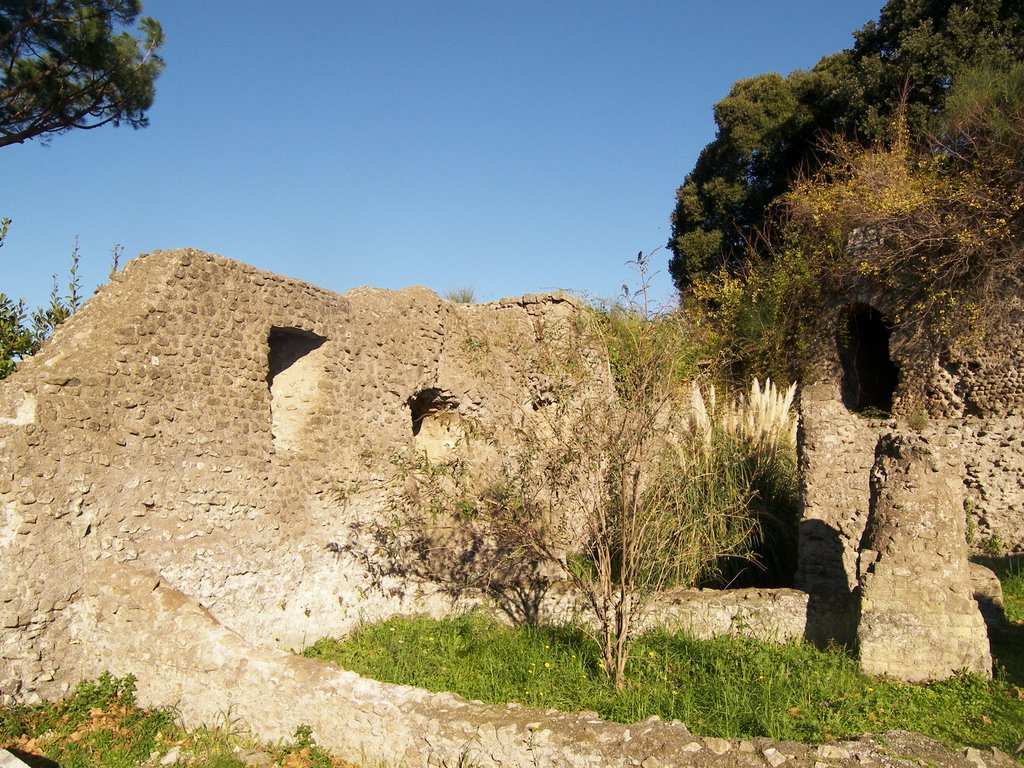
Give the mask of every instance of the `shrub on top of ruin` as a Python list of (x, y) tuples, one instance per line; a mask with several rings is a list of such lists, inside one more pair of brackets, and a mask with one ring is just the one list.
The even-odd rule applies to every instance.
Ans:
[[(828, 149), (833, 160), (820, 174), (801, 180), (785, 198), (786, 212), (802, 243), (826, 256), (818, 269), (830, 295), (843, 295), (865, 289), (883, 297), (893, 323), (900, 326), (919, 349), (936, 350), (969, 343), (990, 331), (998, 331), (1017, 304), (1011, 299), (1021, 290), (1024, 258), (1024, 173), (1015, 172), (1010, 147), (998, 147), (985, 130), (957, 122), (940, 147), (911, 145), (902, 124), (897, 124), (896, 138), (888, 145), (865, 148), (837, 140)], [(1024, 119), (1024, 104), (1013, 108)], [(967, 144), (975, 147), (968, 153), (961, 149)]]
[(54, 274), (49, 303), (29, 313), (22, 299), (16, 303), (0, 292), (0, 380), (11, 374), (19, 361), (36, 353), (60, 324), (74, 313), (80, 306), (82, 301), (80, 280), (77, 273), (79, 258), (77, 237), (70, 263), (67, 295), (62, 295)]
[(24, 301), (15, 302), (0, 292), (0, 380), (14, 372), (17, 361), (33, 353), (37, 348), (33, 334), (27, 324), (28, 316)]
[(461, 304), (472, 304), (475, 300), (475, 290), (469, 286), (462, 286), (450, 289), (444, 292), (442, 298), (448, 301)]
[[(33, 335), (27, 323), (28, 315), (23, 299), (16, 302), (0, 292), (0, 380), (13, 373), (16, 361), (32, 353), (35, 348)], [(6, 238), (11, 220), (4, 217), (0, 222), (0, 246), (1, 248)]]
[(921, 432), (928, 427), (928, 416), (924, 408), (918, 407), (908, 413), (906, 418), (907, 426), (911, 429), (917, 432)]
[(688, 293), (688, 314), (715, 371), (725, 380), (738, 381), (752, 375), (771, 375), (778, 380), (798, 378), (815, 363), (815, 354), (836, 334), (834, 307), (839, 296), (872, 295), (886, 307), (887, 320), (900, 327), (912, 350), (920, 355), (957, 347), (966, 348), (1020, 320), (1020, 296), (1024, 286), (1024, 129), (1024, 62), (1005, 69), (979, 68), (957, 74), (944, 111), (937, 116), (932, 134), (924, 140), (911, 139), (905, 115), (898, 111), (887, 139), (867, 146), (837, 136), (821, 140), (821, 169), (798, 178), (770, 207), (766, 221), (741, 268), (696, 277)]
[(812, 366), (816, 355), (824, 343), (821, 331), (825, 309), (821, 282), (816, 265), (816, 255), (801, 248), (793, 239), (774, 245), (772, 258), (753, 257), (735, 272), (718, 271), (695, 278), (687, 294), (685, 309), (694, 343), (700, 348), (705, 367), (714, 378), (734, 388), (742, 388), (750, 379), (799, 380)]
[[(36, 353), (60, 325), (80, 308), (84, 300), (78, 269), (80, 258), (78, 238), (76, 236), (71, 253), (66, 291), (62, 292), (56, 274), (52, 275), (52, 283), (49, 301), (46, 305), (29, 312), (23, 299), (16, 302), (0, 292), (0, 380), (14, 372), (18, 362)], [(112, 259), (110, 277), (117, 271), (122, 250), (120, 245), (115, 245), (111, 250)], [(2, 247), (10, 222), (8, 218), (0, 221), (0, 247)]]

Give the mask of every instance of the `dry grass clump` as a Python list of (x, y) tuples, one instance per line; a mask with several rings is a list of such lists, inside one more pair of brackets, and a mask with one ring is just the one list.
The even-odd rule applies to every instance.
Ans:
[(794, 449), (796, 444), (797, 417), (792, 408), (796, 390), (796, 383), (783, 392), (767, 377), (763, 385), (755, 376), (751, 382), (749, 391), (720, 408), (714, 385), (708, 385), (705, 393), (697, 381), (692, 386), (690, 424), (691, 429), (704, 436), (705, 443), (710, 443), (716, 426), (729, 435), (748, 441), (753, 446), (773, 449)]

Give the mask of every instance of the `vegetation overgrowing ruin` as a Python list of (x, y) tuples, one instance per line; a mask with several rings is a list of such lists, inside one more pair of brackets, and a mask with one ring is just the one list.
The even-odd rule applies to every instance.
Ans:
[[(673, 350), (660, 323), (613, 322), (564, 294), (522, 297), (489, 305), (451, 304), (420, 288), (393, 293), (362, 288), (340, 296), (197, 251), (172, 251), (137, 258), (59, 329), (52, 341), (0, 385), (5, 571), (2, 690), (15, 701), (55, 697), (106, 671), (137, 676), (141, 701), (176, 706), (188, 722), (209, 722), (221, 711), (233, 710), (267, 738), (289, 738), (303, 722), (338, 754), (404, 755), (414, 763), (470, 737), (513, 764), (536, 730), (528, 712), (486, 707), (362, 679), (286, 653), (325, 636), (344, 636), (365, 622), (421, 612), (440, 616), (495, 602), (516, 620), (574, 621), (596, 634), (604, 671), (621, 685), (633, 638), (643, 629), (663, 624), (700, 636), (735, 635), (857, 644), (864, 667), (896, 678), (939, 679), (966, 668), (986, 676), (991, 670), (988, 637), (974, 594), (999, 606), (1000, 595), (968, 561), (968, 508), (976, 544), (998, 536), (1012, 548), (1021, 529), (1012, 503), (999, 507), (1000, 489), (1016, 481), (1022, 463), (998, 435), (1012, 429), (1015, 390), (1004, 385), (998, 413), (930, 417), (912, 430), (899, 419), (866, 416), (847, 407), (839, 344), (834, 378), (804, 389), (800, 404), (800, 520), (780, 521), (776, 511), (796, 497), (794, 466), (748, 459), (792, 456), (791, 392), (755, 385), (743, 403), (731, 404), (663, 369), (626, 366), (620, 349)], [(799, 587), (666, 591), (675, 584), (756, 576), (749, 533), (763, 534), (766, 554), (788, 551), (784, 537), (799, 538), (799, 558), (775, 562), (776, 576)], [(256, 693), (267, 685), (309, 699), (286, 712)], [(550, 715), (552, 745), (581, 739), (568, 715)], [(650, 731), (681, 749), (694, 739), (665, 722)], [(722, 518), (704, 529), (684, 521), (717, 502)], [(409, 727), (381, 736), (389, 712), (399, 713)], [(987, 451), (1000, 457), (999, 472), (977, 473)], [(513, 729), (492, 743), (487, 721)], [(963, 488), (980, 492), (977, 506), (964, 505)], [(644, 469), (619, 458), (640, 456)]]
[[(68, 295), (33, 313), (0, 293), (0, 606), (0, 699), (43, 704), (5, 711), (4, 731), (75, 743), (135, 715), (135, 678), (143, 703), (176, 707), (147, 714), (138, 751), (178, 739), (160, 761), (196, 739), (176, 730), (233, 713), (267, 739), (289, 739), (278, 761), (331, 762), (313, 738), (350, 759), (422, 764), (865, 764), (983, 765), (1007, 762), (1020, 712), (1018, 658), (1001, 650), (1020, 642), (1020, 623), (1007, 620), (999, 581), (983, 562), (1003, 571), (1024, 552), (1024, 378), (1024, 271), (1024, 18), (1010, 0), (924, 3), (891, 0), (846, 50), (805, 71), (740, 80), (714, 111), (719, 130), (678, 192), (670, 247), (681, 312), (654, 316), (641, 293), (621, 306), (589, 307), (563, 292), (474, 305), (466, 288), (443, 300), (428, 290), (329, 292), (196, 250), (155, 252), (130, 263), (80, 309), (76, 246)], [(60, 1), (15, 25), (2, 100), (11, 105), (0, 145), (110, 121), (143, 126), (161, 66), (162, 29), (134, 3), (116, 2), (96, 12), (140, 33), (111, 38), (115, 24), (69, 24), (57, 35), (46, 27), (90, 2)], [(571, 659), (535, 655), (514, 694), (479, 701), (369, 680), (290, 651), (363, 664), (324, 639), (379, 622), (390, 667), (404, 666), (410, 644), (429, 656), (450, 624), (402, 624), (408, 615), (457, 616), (453, 647), (467, 634), (491, 638), (495, 617), (562, 642)], [(841, 703), (824, 691), (784, 710), (762, 701), (766, 722), (727, 728), (678, 697), (688, 663), (726, 670), (732, 642), (755, 693), (789, 686), (772, 673), (835, 663), (847, 677)], [(955, 753), (906, 734), (812, 746), (747, 737), (830, 741), (862, 729), (864, 711), (881, 727), (916, 727), (883, 705), (921, 693), (981, 723), (976, 730), (937, 726), (936, 736), (999, 751)], [(632, 716), (537, 709), (583, 680), (627, 703), (648, 666), (655, 672)], [(107, 70), (66, 96), (81, 50)], [(725, 652), (697, 663), (703, 650), (678, 650), (682, 637), (717, 638)], [(476, 689), (423, 674), (424, 684), (476, 698)], [(54, 78), (30, 41), (49, 34)], [(569, 667), (576, 677), (539, 684), (549, 665)], [(590, 709), (581, 699), (561, 698), (558, 709)]]

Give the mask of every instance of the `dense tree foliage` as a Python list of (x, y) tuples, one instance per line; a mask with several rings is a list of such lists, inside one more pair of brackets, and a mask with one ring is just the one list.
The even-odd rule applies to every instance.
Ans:
[[(0, 291), (0, 380), (13, 372), (16, 360), (35, 351), (31, 329), (26, 325), (27, 315), (23, 300), (15, 302)], [(10, 219), (3, 219), (0, 223), (0, 247), (2, 247), (8, 231)]]
[(679, 191), (673, 214), (670, 269), (679, 291), (687, 290), (697, 278), (722, 269), (734, 273), (754, 255), (770, 258), (771, 250), (760, 241), (767, 206), (785, 192), (800, 173), (813, 174), (822, 164), (821, 142), (826, 136), (868, 142), (889, 139), (895, 105), (902, 105), (905, 122), (913, 136), (921, 136), (942, 106), (950, 86), (965, 68), (981, 64), (998, 69), (1024, 57), (1024, 13), (1018, 0), (888, 0), (877, 22), (870, 22), (854, 34), (854, 47), (822, 59), (813, 69), (788, 75), (766, 74), (737, 82), (713, 111), (718, 128), (715, 140), (705, 147)]
[[(141, 0), (0, 0), (0, 147), (75, 129), (91, 129), (110, 123), (141, 127), (147, 124), (145, 113), (153, 102), (155, 81), (164, 64), (157, 53), (164, 40), (160, 24), (148, 17), (140, 18)], [(137, 24), (138, 38), (123, 28)]]
[(888, 140), (867, 146), (840, 137), (821, 147), (821, 168), (801, 176), (771, 205), (762, 254), (753, 254), (740, 268), (696, 275), (688, 288), (698, 333), (726, 376), (767, 375), (792, 378), (813, 356), (809, 354), (829, 332), (828, 297), (868, 294), (882, 299), (890, 322), (900, 325), (916, 350), (928, 354), (970, 345), (1001, 330), (1007, 321), (1019, 322), (1019, 296), (1024, 285), (1024, 62), (1002, 69), (987, 66), (962, 71), (925, 137), (914, 140), (907, 116), (897, 113)]

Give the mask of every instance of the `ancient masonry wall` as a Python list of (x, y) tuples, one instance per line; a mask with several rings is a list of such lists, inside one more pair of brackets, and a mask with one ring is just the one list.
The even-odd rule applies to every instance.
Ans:
[[(565, 343), (582, 344), (577, 304), (567, 295), (530, 296), (484, 305), (454, 305), (419, 287), (397, 292), (361, 289), (339, 295), (198, 251), (182, 250), (139, 256), (57, 331), (45, 348), (0, 385), (0, 655), (0, 698), (23, 700), (59, 695), (84, 676), (106, 669), (151, 674), (152, 701), (178, 683), (192, 692), (179, 698), (183, 712), (204, 713), (199, 675), (217, 668), (210, 660), (176, 667), (144, 659), (147, 641), (161, 646), (155, 660), (191, 652), (142, 633), (190, 632), (199, 614), (215, 621), (219, 638), (234, 631), (243, 641), (217, 642), (221, 652), (256, 647), (272, 655), (395, 613), (449, 613), (463, 598), (423, 578), (392, 572), (372, 524), (391, 515), (395, 483), (407, 482), (409, 461), (456, 456), (474, 471), (494, 464), (521, 423), (538, 418), (553, 401), (557, 383), (543, 363)], [(844, 612), (857, 584), (856, 555), (868, 517), (868, 477), (881, 424), (847, 412), (827, 384), (804, 391), (801, 454), (805, 498), (800, 577), (807, 591), (669, 594), (662, 607), (667, 622), (703, 635), (744, 632), (771, 639), (815, 637), (856, 615)], [(960, 432), (950, 416), (931, 420), (924, 437), (946, 463), (974, 466), (981, 528), (1016, 536), (1012, 471), (992, 471), (988, 464), (1012, 437), (1012, 422), (979, 415), (975, 432)], [(117, 579), (134, 573), (153, 574), (151, 587), (105, 602)], [(583, 356), (595, 387), (612, 397), (607, 359), (594, 351)], [(170, 625), (148, 624), (154, 595), (174, 609)], [(375, 687), (374, 717), (388, 716), (394, 702)], [(560, 610), (556, 601), (540, 606), (541, 612)]]
[(798, 441), (799, 472), (803, 507), (799, 530), (796, 586), (814, 596), (808, 608), (808, 638), (819, 643), (834, 641), (850, 644), (855, 640), (858, 616), (857, 595), (857, 557), (868, 514), (869, 489), (868, 480), (874, 457), (877, 429), (874, 424), (847, 411), (838, 397), (838, 390), (828, 385), (804, 387), (800, 397)]
[(218, 722), (227, 712), (270, 740), (290, 738), (299, 725), (308, 725), (317, 741), (349, 762), (420, 767), (465, 764), (529, 768), (603, 766), (702, 766), (706, 768), (848, 766), (879, 765), (914, 768), (925, 755), (930, 764), (947, 768), (1014, 765), (1013, 759), (999, 752), (953, 751), (927, 739), (904, 732), (888, 733), (872, 738), (814, 746), (761, 739), (730, 739), (693, 736), (683, 723), (652, 718), (628, 725), (604, 722), (591, 712), (571, 713), (468, 701), (454, 695), (374, 682), (328, 664), (253, 645), (221, 626), (192, 600), (136, 564), (97, 563), (82, 597), (76, 601), (68, 630), (84, 671), (137, 675), (141, 703), (177, 706), (188, 724)]
[(871, 498), (868, 524), (859, 552), (860, 610), (857, 644), (862, 669), (867, 673), (918, 682), (947, 678), (962, 670), (990, 677), (992, 662), (985, 623), (972, 594), (962, 502), (963, 483), (936, 459), (936, 453), (919, 435), (890, 433), (880, 439), (871, 476)]
[[(70, 643), (70, 625), (104, 564), (132, 564), (194, 601), (219, 622), (259, 647), (289, 649), (395, 614), (448, 612), (468, 604), (465, 597), (392, 567), (375, 525), (391, 518), (394, 488), (408, 483), (408, 462), (457, 456), (472, 468), (493, 465), (513, 427), (539, 414), (553, 400), (551, 371), (538, 363), (578, 331), (578, 305), (567, 295), (531, 296), (484, 305), (454, 305), (421, 288), (394, 292), (360, 289), (339, 295), (198, 251), (182, 250), (140, 256), (64, 324), (42, 351), (0, 385), (0, 642), (0, 697), (7, 701), (59, 696), (96, 666), (118, 667), (132, 648), (119, 635)], [(796, 591), (693, 592), (666, 596), (664, 621), (704, 636), (742, 631), (769, 639), (794, 639), (804, 633), (807, 596)], [(535, 610), (561, 619), (577, 610), (576, 601), (554, 591)], [(595, 386), (611, 393), (606, 359), (600, 354), (586, 354)], [(80, 655), (91, 646), (104, 649), (105, 660)]]
[(1020, 334), (1009, 328), (995, 351), (982, 352), (969, 360), (946, 361), (925, 366), (902, 355), (898, 329), (893, 331), (891, 357), (900, 369), (891, 418), (853, 412), (844, 402), (841, 366), (837, 360), (826, 361), (822, 382), (802, 389), (799, 406), (801, 423), (799, 449), (804, 508), (800, 536), (801, 548), (797, 585), (815, 594), (851, 594), (857, 585), (857, 553), (867, 520), (871, 468), (879, 436), (893, 429), (909, 429), (919, 435), (964, 486), (965, 536), (975, 551), (1024, 552), (1024, 382), (1021, 378), (1024, 344)]
[(345, 632), (358, 622), (409, 610), (445, 611), (451, 600), (427, 584), (392, 583), (370, 575), (367, 562), (344, 549), (357, 519), (381, 514), (396, 456), (409, 456), (414, 448), (449, 451), (460, 436), (437, 424), (478, 423), (499, 439), (510, 420), (527, 418), (546, 383), (529, 364), (531, 353), (567, 328), (578, 307), (565, 295), (529, 297), (480, 306), (452, 305), (425, 289), (387, 292), (360, 288), (342, 296), (199, 251), (183, 250), (139, 256), (59, 329), (43, 350), (0, 385), (0, 691), (8, 698), (51, 692), (79, 676), (65, 643), (68, 607), (82, 595), (86, 571), (97, 561), (133, 562), (153, 570), (253, 643), (296, 648), (320, 635)]

